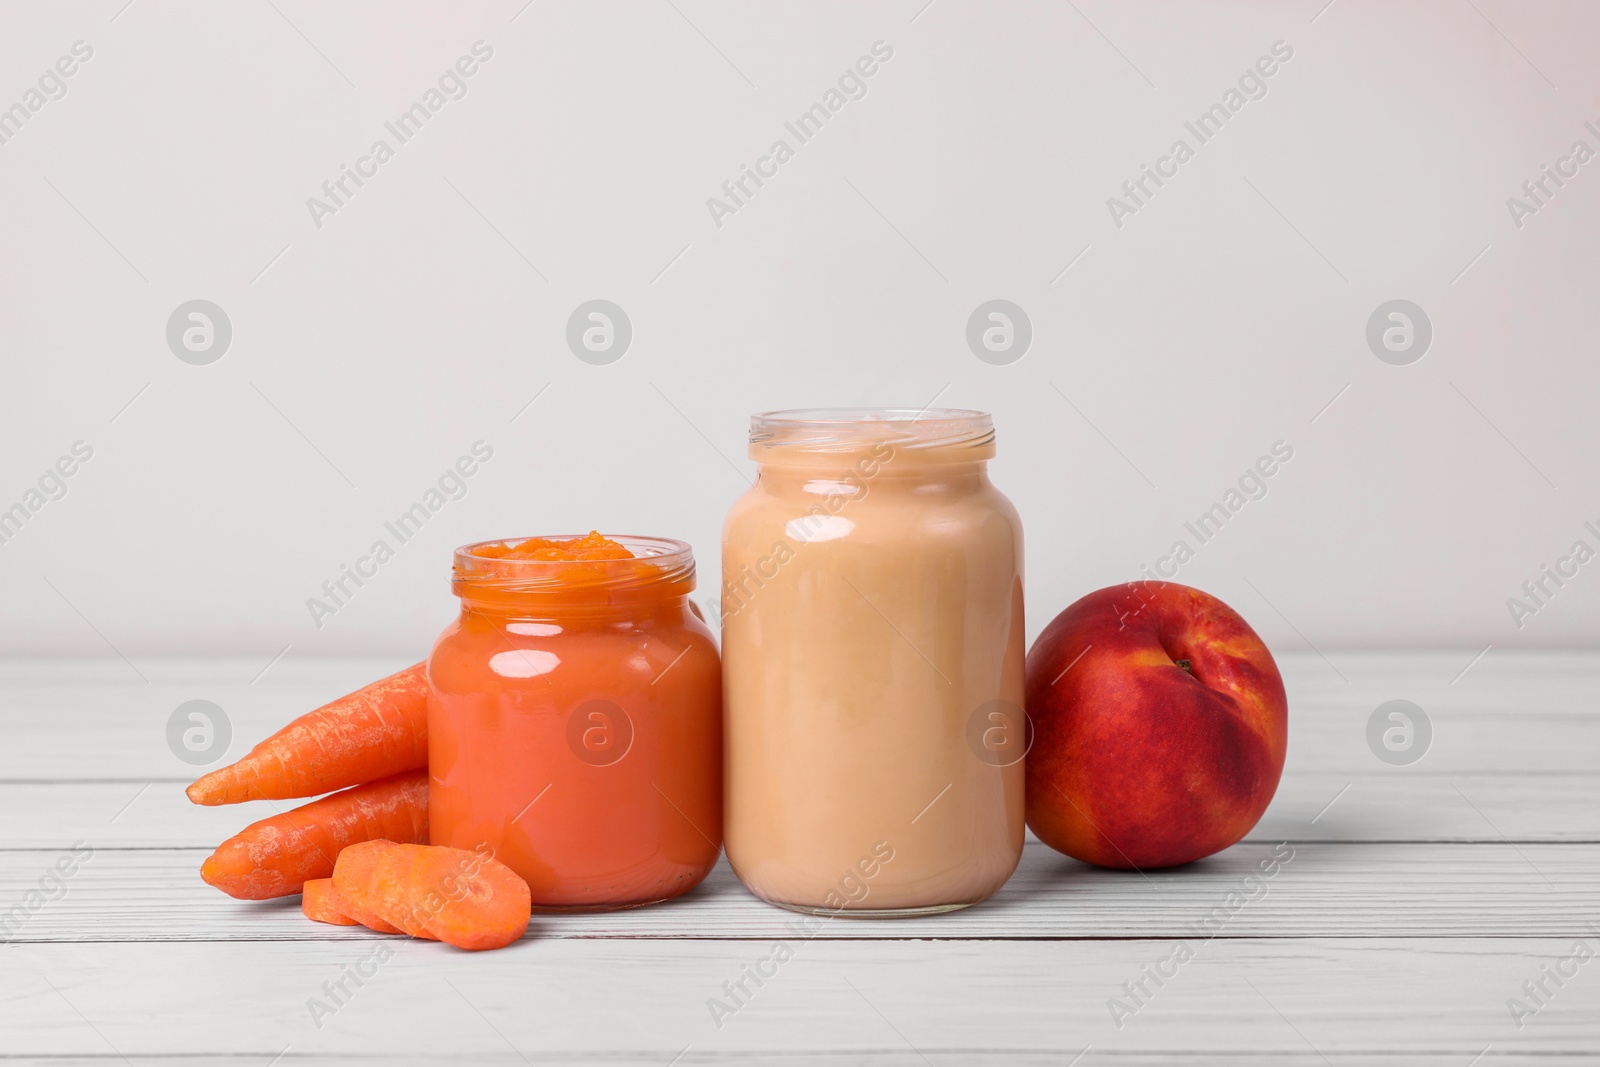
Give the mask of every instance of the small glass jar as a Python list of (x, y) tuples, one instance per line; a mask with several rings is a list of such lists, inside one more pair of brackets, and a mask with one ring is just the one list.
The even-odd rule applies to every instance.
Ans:
[(592, 910), (642, 905), (676, 897), (698, 884), (715, 865), (722, 840), (722, 726), (719, 658), (712, 635), (688, 597), (695, 584), (691, 546), (671, 539), (618, 536), (635, 559), (555, 561), (499, 558), (476, 554), (480, 548), (516, 544), (516, 540), (468, 545), (456, 551), (452, 584), (462, 611), (436, 642), (428, 662), (429, 704), (430, 841), (468, 849), (487, 847), (528, 882), (535, 910)]
[(795, 910), (824, 914), (895, 916), (954, 910), (986, 899), (1008, 879), (1020, 858), (1024, 833), (1023, 756), (1026, 750), (1021, 526), (1016, 511), (988, 479), (987, 462), (994, 454), (992, 421), (980, 411), (842, 410), (769, 412), (752, 417), (749, 454), (759, 465), (759, 480), (734, 505), (723, 527), (722, 623), (727, 756), (727, 854), (738, 877), (760, 898)]

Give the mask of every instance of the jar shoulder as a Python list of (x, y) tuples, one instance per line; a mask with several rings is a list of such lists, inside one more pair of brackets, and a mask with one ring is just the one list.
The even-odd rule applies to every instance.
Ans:
[(724, 554), (764, 551), (779, 539), (795, 544), (869, 538), (878, 543), (933, 537), (941, 540), (965, 537), (987, 540), (1010, 537), (1020, 545), (1022, 525), (1017, 509), (1003, 492), (986, 479), (977, 485), (949, 488), (931, 482), (924, 486), (897, 486), (891, 489), (869, 485), (857, 493), (804, 492), (788, 486), (776, 491), (759, 484), (746, 491), (731, 507), (722, 526)]
[(610, 687), (634, 686), (651, 687), (670, 663), (674, 681), (697, 685), (717, 675), (720, 656), (710, 628), (698, 615), (685, 607), (680, 616), (619, 622), (609, 626), (562, 626), (556, 623), (496, 619), (462, 615), (446, 626), (434, 643), (428, 659), (428, 676), (435, 689), (458, 692), (592, 681)]

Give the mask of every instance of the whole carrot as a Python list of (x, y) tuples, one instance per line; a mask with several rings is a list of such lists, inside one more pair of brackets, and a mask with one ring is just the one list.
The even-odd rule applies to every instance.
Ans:
[(203, 881), (238, 899), (266, 899), (299, 893), (307, 880), (332, 877), (339, 852), (347, 845), (377, 839), (414, 843), (428, 842), (428, 777), (425, 770), (398, 775), (346, 790), (252, 824), (225, 842), (200, 866)]
[(203, 805), (222, 805), (257, 799), (285, 799), (313, 796), (427, 766), (427, 683), (424, 663), (420, 663), (368, 685), (300, 717), (260, 743), (239, 761), (204, 775), (185, 790), (192, 802)]

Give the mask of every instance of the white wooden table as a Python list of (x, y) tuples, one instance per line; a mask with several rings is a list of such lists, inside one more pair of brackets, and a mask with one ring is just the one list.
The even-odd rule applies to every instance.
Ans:
[[(1600, 654), (1488, 654), (1464, 672), (1473, 652), (1283, 656), (1292, 710), (1288, 766), (1274, 805), (1245, 843), (1190, 868), (1145, 874), (1096, 871), (1030, 842), (1018, 874), (990, 903), (926, 921), (832, 920), (813, 939), (795, 931), (795, 917), (749, 898), (724, 866), (685, 900), (636, 912), (535, 919), (522, 943), (483, 955), (308, 922), (297, 902), (238, 903), (201, 884), (195, 869), (213, 845), (268, 808), (195, 809), (181, 795), (193, 772), (167, 750), (166, 720), (183, 700), (212, 699), (231, 717), (234, 757), (289, 717), (402, 664), (378, 661), (280, 662), (252, 685), (259, 661), (139, 662), (145, 682), (123, 660), (0, 662), (0, 911), (33, 903), (0, 950), (0, 1063), (379, 1063), (455, 1059), (477, 1063), (1044, 1064), (1290, 1063), (1437, 1064), (1575, 1063), (1600, 1061), (1600, 962), (1566, 963), (1581, 935), (1600, 953)], [(1432, 749), (1413, 766), (1386, 766), (1366, 746), (1367, 717), (1391, 697), (1417, 701), (1433, 721)], [(707, 1003), (782, 940), (794, 955), (719, 1027)], [(1276, 846), (1294, 857), (1209, 937), (1193, 931)], [(331, 1015), (315, 1018), (307, 1002), (352, 971), (370, 972)], [(41, 878), (76, 841), (95, 850), (61, 888)], [(1142, 978), (1151, 994), (1117, 1025), (1108, 1002)], [(1171, 971), (1180, 939), (1194, 956)], [(1538, 1011), (1515, 1021), (1509, 998)], [(1544, 979), (1543, 1006), (1523, 986)], [(1147, 967), (1169, 972), (1160, 987), (1144, 976)], [(1546, 966), (1577, 972), (1555, 985)]]

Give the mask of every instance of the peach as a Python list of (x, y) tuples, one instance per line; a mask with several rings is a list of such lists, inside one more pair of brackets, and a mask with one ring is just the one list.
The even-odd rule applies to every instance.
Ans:
[(1082, 598), (1058, 615), (1036, 640), (1026, 660), (1026, 705), (1036, 736), (1026, 759), (1027, 824), (1044, 843), (1070, 856), (1103, 867), (1141, 869), (1185, 864), (1229, 847), (1252, 829), (1270, 803), (1280, 778), (1286, 752), (1287, 704), (1282, 678), (1264, 642), (1236, 612), (1208, 593), (1174, 583), (1142, 581), (1101, 589)]

